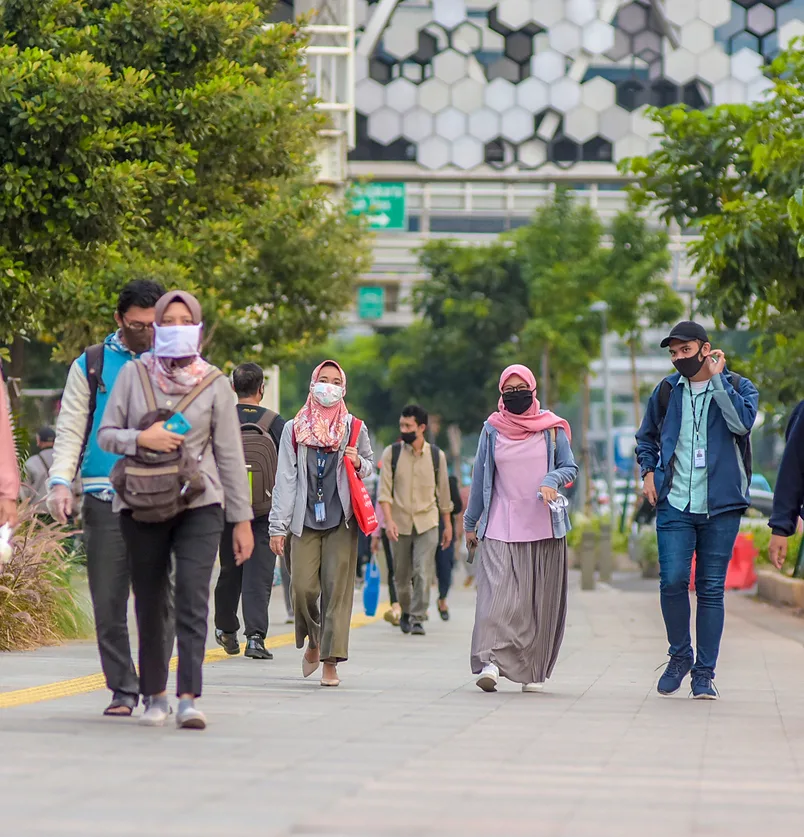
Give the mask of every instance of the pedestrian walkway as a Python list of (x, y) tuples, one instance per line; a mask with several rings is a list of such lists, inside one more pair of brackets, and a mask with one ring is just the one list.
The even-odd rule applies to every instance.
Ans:
[[(140, 728), (130, 721), (100, 718), (103, 699), (98, 692), (0, 710), (0, 836), (137, 835), (204, 837), (410, 837), (630, 837), (635, 834), (656, 837), (800, 837), (804, 829), (804, 621), (740, 596), (729, 596), (725, 644), (717, 681), (723, 699), (712, 703), (656, 696), (654, 668), (663, 662), (664, 643), (656, 593), (645, 589), (580, 591), (574, 578), (568, 632), (559, 664), (545, 694), (524, 694), (505, 681), (496, 695), (479, 692), (467, 667), (474, 601), (471, 591), (454, 591), (451, 622), (428, 622), (426, 638), (405, 637), (381, 620), (355, 629), (341, 689), (325, 690), (301, 678), (299, 652), (285, 645), (268, 664), (236, 657), (206, 666), (203, 706), (211, 724), (205, 733)], [(25, 681), (24, 668), (39, 666), (35, 655), (0, 656), (0, 693)], [(70, 647), (47, 652), (78, 659)]]

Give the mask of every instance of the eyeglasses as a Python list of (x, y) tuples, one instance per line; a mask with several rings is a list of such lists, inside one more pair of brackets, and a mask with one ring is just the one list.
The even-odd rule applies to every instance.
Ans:
[(141, 333), (147, 330), (149, 331), (153, 331), (153, 324), (148, 323), (148, 324), (137, 321), (129, 322), (123, 318), (123, 325), (133, 333)]
[(503, 393), (522, 392), (529, 391), (529, 386), (526, 384), (522, 384), (515, 387), (513, 386), (505, 386), (503, 389)]

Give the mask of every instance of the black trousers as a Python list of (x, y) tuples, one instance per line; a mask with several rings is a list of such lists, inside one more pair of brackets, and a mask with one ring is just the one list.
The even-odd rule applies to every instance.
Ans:
[(389, 539), (384, 528), (381, 531), (381, 539), (386, 560), (387, 570), (387, 577), (389, 592), (390, 604), (398, 604), (398, 598), (395, 580), (393, 555)]
[(226, 523), (220, 542), (220, 573), (215, 590), (215, 628), (228, 633), (237, 633), (240, 628), (237, 611), (242, 594), (242, 607), (246, 637), (258, 635), (264, 639), (267, 635), (269, 626), (269, 607), (273, 585), (276, 557), (269, 547), (269, 516), (262, 516), (252, 521), (252, 529), (254, 536), (254, 549), (251, 559), (240, 566), (236, 566), (233, 547), (233, 524)]
[(170, 626), (166, 617), (169, 592), (169, 576), (172, 551), (175, 562), (175, 626), (178, 643), (177, 695), (188, 694), (199, 697), (202, 690), (202, 668), (206, 645), (210, 580), (224, 524), (223, 510), (218, 504), (186, 511), (165, 523), (143, 523), (134, 520), (130, 512), (123, 512), (119, 521), (131, 558), (131, 573), (140, 642), (139, 660), (141, 693), (149, 697), (166, 690), (168, 675), (168, 661), (164, 655), (165, 638)]
[(101, 663), (107, 686), (116, 695), (139, 696), (139, 681), (131, 655), (128, 627), (128, 603), (131, 581), (126, 545), (120, 530), (119, 516), (112, 511), (112, 502), (106, 502), (86, 494), (83, 501), (83, 535), (87, 560), (87, 573), (94, 614), (97, 640)]

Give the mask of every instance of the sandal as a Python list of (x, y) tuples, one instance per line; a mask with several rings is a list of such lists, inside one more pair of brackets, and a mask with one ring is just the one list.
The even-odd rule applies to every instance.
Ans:
[(137, 698), (131, 695), (123, 694), (115, 695), (113, 699), (103, 712), (103, 716), (116, 717), (130, 717), (133, 713), (134, 709), (137, 704)]

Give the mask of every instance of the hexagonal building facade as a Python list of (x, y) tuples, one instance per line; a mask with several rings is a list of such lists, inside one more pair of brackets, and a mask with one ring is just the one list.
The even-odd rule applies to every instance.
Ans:
[(450, 169), (464, 171), (480, 166), (534, 170), (549, 163), (566, 169), (579, 162), (615, 162), (626, 156), (648, 152), (657, 145), (653, 123), (643, 115), (646, 107), (683, 103), (692, 108), (759, 99), (769, 90), (764, 68), (793, 38), (804, 36), (804, 0), (399, 0), (378, 36), (370, 21), (381, 5), (379, 0), (358, 0), (358, 48), (364, 34), (377, 39), (369, 55), (358, 55), (356, 98), (358, 141), (350, 159), (415, 162), (425, 170)]

